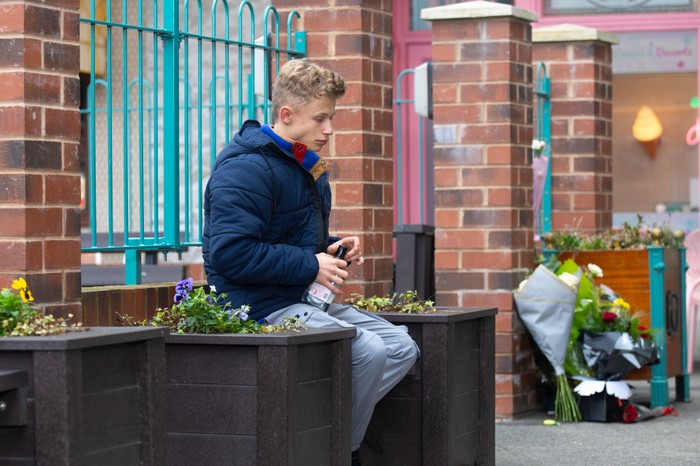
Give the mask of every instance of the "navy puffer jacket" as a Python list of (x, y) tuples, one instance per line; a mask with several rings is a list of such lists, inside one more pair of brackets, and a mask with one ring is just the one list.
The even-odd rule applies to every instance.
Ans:
[[(307, 286), (313, 282), (318, 272), (318, 262), (314, 254), (326, 251), (329, 244), (328, 225), (331, 197), (327, 171), (316, 180), (291, 153), (291, 144), (274, 136), (268, 127), (264, 132), (257, 121), (247, 121), (229, 144), (220, 152), (205, 191), (204, 207), (205, 219), (202, 246), (205, 270), (209, 284), (215, 286), (217, 294), (226, 293), (233, 310), (245, 304), (251, 306), (250, 317), (260, 321), (274, 311), (299, 302)], [(309, 151), (304, 156), (319, 158)]]

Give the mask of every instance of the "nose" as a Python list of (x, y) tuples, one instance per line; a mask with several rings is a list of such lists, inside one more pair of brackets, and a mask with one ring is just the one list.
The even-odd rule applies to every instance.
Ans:
[(330, 120), (328, 120), (326, 124), (323, 127), (322, 131), (324, 135), (332, 135), (334, 131)]

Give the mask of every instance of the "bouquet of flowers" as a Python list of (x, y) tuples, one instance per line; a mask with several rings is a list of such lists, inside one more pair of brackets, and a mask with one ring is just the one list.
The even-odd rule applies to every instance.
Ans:
[(603, 277), (603, 270), (593, 263), (582, 267), (570, 258), (561, 264), (551, 255), (549, 260), (539, 265), (514, 293), (514, 297), (520, 317), (542, 351), (554, 368), (557, 380), (557, 391), (555, 403), (555, 415), (558, 420), (567, 421), (579, 420), (581, 415), (566, 378), (567, 374), (580, 381), (575, 391), (582, 396), (599, 393), (603, 390), (619, 399), (629, 399), (629, 386), (619, 380), (632, 370), (658, 361), (657, 349), (648, 329), (640, 324), (639, 316), (631, 312), (629, 303), (604, 284), (596, 284), (595, 279)]
[(583, 272), (577, 296), (577, 302), (569, 341), (565, 366), (568, 373), (575, 375), (594, 376), (599, 380), (618, 380), (631, 371), (658, 361), (657, 349), (648, 329), (640, 324), (638, 314), (631, 312), (629, 304), (606, 285), (597, 285), (594, 279), (603, 277), (603, 271), (593, 263), (581, 268)]
[(540, 349), (550, 362), (555, 372), (557, 380), (557, 391), (555, 401), (555, 416), (558, 420), (566, 422), (576, 422), (582, 418), (566, 376), (563, 365), (566, 358), (568, 341), (575, 308), (579, 276), (568, 272), (555, 273), (544, 264), (540, 264), (530, 276), (522, 282), (515, 292), (514, 297), (519, 315)]

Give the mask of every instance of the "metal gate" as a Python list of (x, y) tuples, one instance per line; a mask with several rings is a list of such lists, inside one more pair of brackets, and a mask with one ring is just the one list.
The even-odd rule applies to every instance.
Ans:
[[(124, 252), (126, 256), (126, 284), (140, 283), (141, 251), (180, 252), (187, 247), (201, 245), (203, 221), (203, 188), (216, 155), (246, 118), (267, 122), (270, 117), (270, 84), (283, 60), (305, 56), (306, 37), (304, 31), (294, 31), (293, 24), (301, 17), (297, 11), (290, 12), (285, 31), (281, 32), (279, 14), (273, 6), (266, 7), (257, 29), (253, 4), (248, 0), (241, 1), (236, 14), (225, 0), (212, 0), (204, 7), (201, 0), (83, 0), (81, 7), (81, 53), (89, 64), (89, 81), (86, 107), (81, 111), (87, 124), (88, 155), (86, 200), (89, 213), (89, 240), (82, 252)], [(286, 39), (286, 48), (279, 45)]]

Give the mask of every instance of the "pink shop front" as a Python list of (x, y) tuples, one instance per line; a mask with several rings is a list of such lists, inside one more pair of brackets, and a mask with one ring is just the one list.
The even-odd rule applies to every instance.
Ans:
[[(696, 0), (515, 0), (515, 6), (538, 13), (538, 22), (533, 23), (533, 29), (562, 24), (575, 24), (615, 33), (620, 43), (613, 46), (613, 205), (613, 226), (621, 225), (625, 221), (634, 221), (637, 213), (643, 214), (646, 222), (670, 222), (673, 227), (688, 232), (698, 227), (698, 137), (696, 132), (698, 84), (698, 37), (700, 33), (700, 16)], [(643, 106), (655, 117), (660, 133), (651, 146), (637, 139), (633, 128)]]

